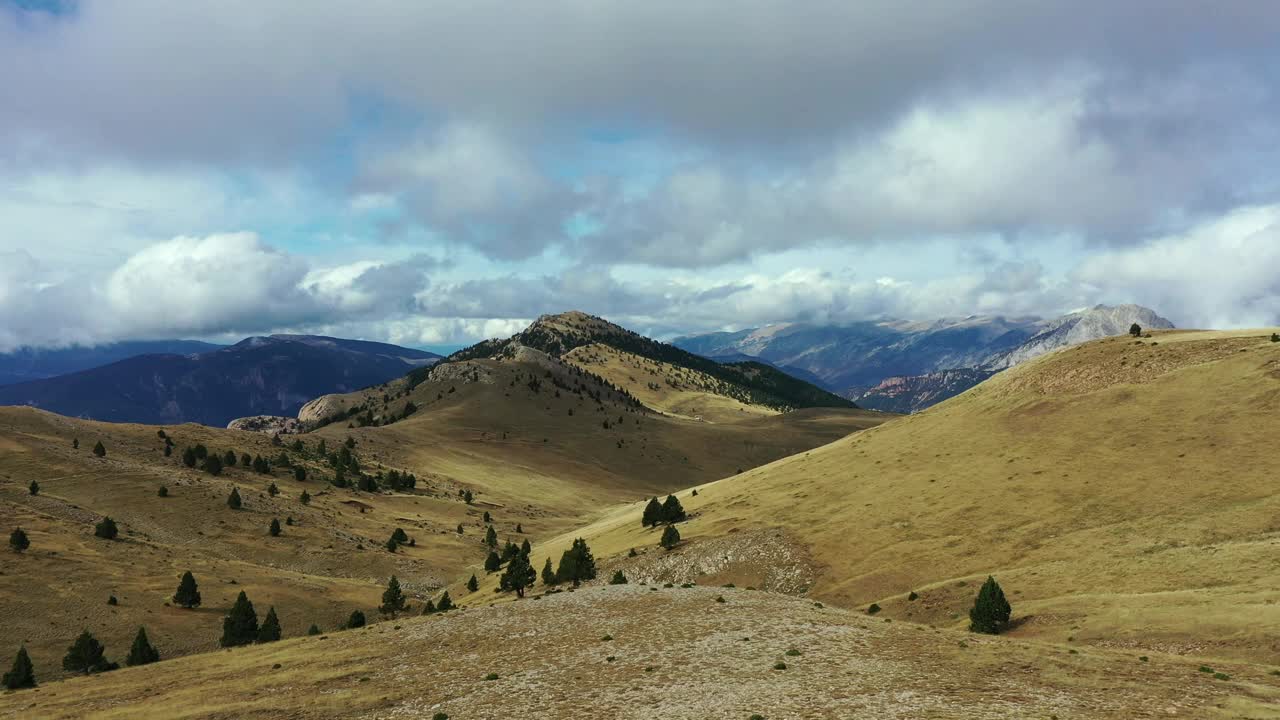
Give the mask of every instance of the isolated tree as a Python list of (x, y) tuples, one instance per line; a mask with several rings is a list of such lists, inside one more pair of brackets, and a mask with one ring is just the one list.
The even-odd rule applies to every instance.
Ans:
[(683, 521), (687, 519), (687, 515), (680, 502), (674, 495), (668, 495), (661, 508), (660, 521), (668, 524)]
[(422, 615), (426, 615), (433, 614), (437, 611), (434, 603), (432, 600), (428, 599), (425, 604)]
[(545, 561), (544, 567), (541, 573), (541, 580), (545, 586), (554, 586), (558, 583), (557, 578), (552, 566), (551, 558), (549, 556)]
[(498, 540), (495, 529), (491, 526), (489, 526), (486, 531), (485, 540), (485, 544), (491, 548), (496, 548)]
[(273, 481), (269, 486), (267, 490), (268, 494), (272, 497), (276, 497), (280, 492), (278, 487)]
[(39, 494), (40, 488), (39, 484), (34, 480), (32, 480), (28, 487), (29, 493), (31, 496), (35, 496)]
[(993, 577), (989, 576), (979, 591), (969, 615), (971, 620), (970, 631), (989, 634), (998, 634), (1008, 623), (1011, 613), (1011, 608), (1002, 589)]
[(273, 606), (270, 606), (268, 613), (258, 630), (256, 638), (256, 643), (263, 643), (272, 642), (280, 640), (282, 635), (281, 628), (279, 621)]
[(182, 456), (182, 462), (187, 468), (192, 468), (196, 465), (197, 459), (194, 451), (192, 448), (188, 447), (184, 449)]
[(84, 630), (76, 640), (69, 648), (62, 662), (63, 669), (69, 672), (80, 672), (86, 674), (116, 669), (116, 665), (110, 662), (105, 658), (103, 645), (96, 640), (88, 630)]
[(13, 551), (20, 553), (29, 548), (30, 542), (26, 533), (20, 527), (13, 530), (9, 539), (9, 544)]
[(348, 629), (354, 629), (364, 627), (366, 624), (366, 618), (363, 612), (359, 610), (355, 610), (351, 614), (345, 626)]
[(189, 608), (198, 607), (201, 603), (201, 596), (195, 578), (189, 570), (184, 572), (181, 578), (177, 588), (172, 598), (172, 602), (184, 608), (191, 609)]
[(627, 584), (628, 580), (621, 569), (616, 569), (608, 584), (615, 585)]
[(483, 522), (487, 524), (492, 522), (491, 514), (487, 510), (483, 514)]
[(662, 506), (659, 502), (656, 497), (652, 497), (644, 509), (642, 517), (642, 527), (648, 527), (656, 526), (662, 517)]
[(578, 538), (573, 541), (571, 548), (563, 552), (556, 574), (558, 582), (571, 582), (576, 588), (581, 582), (596, 578), (596, 568), (594, 558), (584, 539)]
[(1139, 337), (1142, 333), (1142, 329), (1140, 325), (1136, 322), (1131, 325), (1129, 330), (1129, 334), (1134, 337)]
[(98, 441), (95, 445), (92, 451), (95, 456), (99, 457), (105, 457), (106, 453), (106, 449), (101, 441)]
[(159, 661), (160, 657), (158, 652), (150, 643), (144, 627), (140, 626), (133, 642), (130, 652), (125, 662), (129, 666), (136, 666), (148, 664)]
[(409, 542), (409, 538), (405, 531), (401, 528), (397, 527), (391, 536), (400, 544), (406, 544)]
[(295, 466), (294, 469), (294, 476), (296, 481), (301, 482), (306, 481), (307, 475), (306, 469), (302, 466)]
[(660, 546), (667, 550), (670, 550), (679, 544), (681, 538), (678, 529), (673, 525), (668, 525), (664, 530), (663, 534), (660, 540)]
[(491, 573), (501, 568), (502, 562), (496, 551), (490, 551), (484, 563), (484, 568), (487, 573)]
[(219, 644), (224, 647), (233, 647), (251, 644), (257, 639), (259, 628), (257, 617), (253, 605), (247, 597), (246, 593), (242, 589), (228, 614), (224, 617), (223, 626), (223, 634)]
[(463, 524), (459, 523), (456, 528), (456, 533), (460, 535), (464, 533), (464, 529)]
[(518, 553), (511, 560), (506, 570), (499, 580), (500, 588), (505, 591), (510, 590), (516, 591), (517, 597), (523, 598), (525, 589), (533, 585), (537, 578), (536, 572), (530, 563), (527, 555)]
[(309, 627), (307, 631), (307, 635), (312, 636), (321, 634), (321, 630), (318, 625), (313, 623)]
[(95, 536), (105, 539), (112, 540), (116, 538), (118, 534), (118, 528), (115, 522), (109, 517), (105, 517), (100, 522), (95, 525)]
[(399, 544), (393, 535), (384, 543), (384, 546), (389, 552), (394, 553), (398, 550)]
[(514, 531), (518, 534), (523, 534), (523, 532), (522, 525), (518, 522)]
[(72, 445), (73, 449), (78, 449), (79, 445), (79, 443), (78, 438), (73, 438), (73, 442)]
[(441, 597), (436, 606), (438, 612), (444, 612), (452, 609), (455, 607), (447, 590), (446, 590)]
[(1272, 333), (1271, 338), (1270, 336), (1270, 341), (1274, 343), (1280, 343), (1280, 333)]
[(472, 491), (468, 489), (463, 492), (462, 496), (465, 503), (469, 505), (473, 503), (473, 495)]
[(300, 502), (305, 505), (309, 504), (311, 500), (311, 497), (308, 492), (304, 489), (301, 494), (300, 498)]
[(230, 509), (237, 510), (242, 509), (242, 502), (240, 494), (238, 493), (238, 489), (233, 487), (233, 488), (226, 501), (227, 505)]
[(205, 459), (203, 463), (203, 469), (211, 475), (216, 476), (220, 475), (223, 469), (222, 459), (217, 454), (210, 454)]
[(170, 457), (172, 453), (172, 444), (167, 444), (163, 447), (163, 451), (162, 453), (164, 457)]
[(472, 574), (466, 585), (468, 591), (473, 593), (478, 591), (479, 585), (478, 580), (474, 574)]
[(395, 617), (397, 613), (402, 612), (405, 608), (406, 599), (402, 591), (397, 577), (393, 574), (389, 581), (386, 589), (382, 595), (382, 603), (379, 608), (381, 613)]
[(278, 518), (273, 518), (270, 524), (269, 529), (269, 534), (273, 537), (278, 537), (281, 533), (281, 525)]
[(33, 665), (23, 645), (17, 653), (11, 671), (4, 674), (1, 684), (7, 689), (12, 690), (27, 688), (34, 688), (37, 684), (35, 678)]
[(167, 486), (161, 485), (158, 489), (157, 493), (158, 497), (164, 498), (168, 498), (169, 492)]

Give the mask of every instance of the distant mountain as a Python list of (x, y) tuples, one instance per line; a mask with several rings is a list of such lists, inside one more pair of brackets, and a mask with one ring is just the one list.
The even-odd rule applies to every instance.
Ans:
[(174, 354), (183, 355), (208, 352), (225, 346), (189, 340), (159, 340), (122, 342), (93, 346), (78, 346), (56, 349), (22, 348), (8, 353), (0, 354), (0, 386), (47, 378), (102, 366), (132, 357), (148, 354)]
[(816, 377), (826, 389), (856, 400), (865, 408), (914, 412), (966, 390), (996, 372), (1059, 347), (1126, 332), (1134, 321), (1148, 329), (1170, 329), (1174, 325), (1151, 310), (1137, 305), (1098, 306), (1049, 320), (1032, 317), (974, 316), (925, 322), (865, 322), (844, 326), (785, 324), (728, 333), (714, 333), (678, 338), (672, 342), (679, 347), (709, 357), (752, 355), (798, 377)]
[(437, 354), (387, 344), (316, 336), (276, 335), (264, 337), (250, 337), (232, 346), (196, 354), (151, 354), (132, 357), (111, 364), (61, 376), (0, 387), (0, 405), (31, 405), (62, 414), (108, 421), (165, 424), (195, 422), (222, 427), (233, 419), (252, 415), (293, 415), (309, 400), (328, 393), (347, 392), (388, 381), (439, 359)]

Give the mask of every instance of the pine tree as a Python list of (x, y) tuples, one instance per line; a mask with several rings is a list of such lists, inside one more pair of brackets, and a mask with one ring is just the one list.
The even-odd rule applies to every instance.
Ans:
[(617, 569), (608, 584), (615, 585), (627, 584), (629, 582), (621, 569)]
[(308, 492), (304, 489), (300, 497), (300, 502), (305, 505), (309, 504), (311, 500), (311, 497)]
[(394, 617), (405, 609), (406, 600), (397, 577), (393, 574), (389, 581), (386, 589), (382, 595), (382, 603), (379, 608), (382, 613)]
[(268, 461), (263, 458), (260, 456), (255, 456), (252, 462), (252, 469), (259, 474), (266, 474), (270, 473), (271, 469)]
[(1129, 330), (1129, 334), (1134, 337), (1139, 337), (1142, 333), (1142, 329), (1140, 325), (1136, 322), (1131, 325)]
[(492, 549), (497, 547), (498, 538), (495, 530), (491, 525), (487, 529), (484, 543)]
[(32, 480), (28, 487), (29, 493), (32, 497), (38, 495), (40, 491), (40, 487), (37, 481)]
[(487, 573), (491, 573), (499, 569), (500, 569), (502, 562), (496, 551), (490, 551), (484, 563), (484, 568)]
[(571, 582), (576, 588), (581, 582), (596, 578), (596, 570), (594, 558), (584, 539), (580, 538), (574, 540), (570, 549), (564, 551), (556, 574), (558, 582)]
[(518, 534), (523, 534), (523, 532), (522, 525), (518, 522), (514, 531)]
[(226, 501), (227, 505), (230, 509), (237, 510), (242, 509), (242, 502), (240, 494), (238, 493), (238, 489), (233, 487), (231, 492)]
[(406, 544), (409, 542), (409, 538), (405, 531), (401, 528), (397, 527), (391, 536), (399, 543), (402, 544)]
[(150, 643), (144, 628), (140, 626), (134, 640), (129, 654), (126, 660), (126, 665), (131, 666), (143, 665), (159, 661), (160, 657), (158, 652)]
[(487, 510), (483, 514), (483, 522), (487, 524), (492, 522), (491, 514)]
[(307, 631), (307, 635), (311, 636), (320, 635), (322, 631), (321, 630), (318, 625), (313, 623), (309, 627)]
[(678, 529), (673, 525), (668, 525), (664, 531), (660, 541), (660, 546), (667, 550), (670, 550), (680, 543), (680, 535)]
[(10, 672), (4, 674), (2, 684), (6, 689), (13, 690), (25, 688), (34, 688), (37, 684), (35, 678), (33, 665), (24, 646), (19, 649)]
[(86, 674), (116, 669), (116, 665), (108, 661), (104, 656), (104, 647), (86, 629), (69, 648), (62, 662), (63, 669), (69, 672), (80, 672)]
[(277, 485), (273, 481), (269, 486), (267, 491), (270, 496), (274, 498), (279, 495), (280, 491)]
[(469, 505), (473, 503), (473, 495), (472, 491), (468, 489), (463, 492), (463, 498), (465, 503)]
[(454, 605), (447, 590), (446, 589), (436, 606), (438, 612), (445, 612), (454, 608)]
[(192, 573), (188, 570), (183, 573), (178, 586), (172, 598), (172, 602), (184, 608), (189, 608), (198, 607), (201, 603), (201, 598), (196, 581)]
[(26, 533), (21, 528), (17, 528), (12, 531), (9, 540), (9, 544), (14, 552), (21, 553), (30, 547), (30, 542)]
[(229, 468), (235, 467), (237, 463), (237, 457), (234, 451), (228, 450), (223, 454), (222, 460), (224, 467)]
[(98, 441), (95, 445), (92, 451), (95, 456), (99, 457), (105, 457), (106, 453), (106, 449), (101, 441)]
[(278, 537), (281, 533), (281, 525), (278, 518), (273, 518), (270, 525), (269, 530), (269, 534), (273, 537)]
[(392, 553), (396, 552), (399, 546), (399, 544), (393, 535), (386, 541), (384, 545), (387, 550)]
[(500, 588), (505, 591), (514, 590), (519, 598), (523, 598), (525, 589), (533, 585), (538, 575), (530, 563), (527, 555), (518, 553), (511, 560), (506, 570), (500, 579)]
[(300, 482), (304, 482), (307, 477), (306, 469), (301, 466), (296, 466), (294, 469), (294, 476), (296, 481)]
[(541, 577), (542, 583), (546, 586), (555, 586), (558, 582), (557, 578), (552, 566), (551, 558), (549, 556), (545, 561), (544, 567), (541, 573)]
[(73, 449), (78, 449), (79, 445), (79, 443), (78, 438), (73, 438), (73, 442), (72, 445)]
[(240, 465), (246, 468), (252, 466), (252, 459), (249, 454), (243, 453), (240, 458)]
[(669, 495), (661, 506), (660, 521), (668, 524), (682, 521), (687, 519), (687, 515), (680, 502), (674, 495)]
[(434, 602), (430, 598), (426, 603), (423, 610), (423, 615), (435, 614), (436, 610)]
[(527, 538), (522, 543), (520, 547), (520, 553), (527, 557), (528, 557), (531, 552), (531, 544)]
[(989, 634), (998, 634), (1008, 622), (1011, 614), (1011, 609), (1002, 589), (993, 577), (989, 576), (981, 588), (975, 600), (974, 606), (970, 611), (970, 631)]
[(104, 517), (103, 520), (95, 525), (95, 536), (105, 539), (112, 540), (116, 538), (118, 534), (118, 528), (115, 522), (109, 517)]
[(183, 465), (189, 468), (193, 468), (196, 464), (197, 460), (194, 450), (189, 447), (183, 449), (182, 460)]
[(644, 509), (642, 517), (642, 527), (648, 527), (656, 526), (660, 520), (662, 515), (662, 506), (655, 497), (652, 497)]
[(478, 581), (475, 575), (473, 573), (470, 578), (466, 584), (468, 591), (473, 593), (478, 591), (479, 585)]
[(161, 485), (157, 492), (158, 497), (164, 498), (168, 498), (169, 492), (167, 486)]
[(223, 625), (223, 634), (220, 642), (223, 647), (231, 647), (251, 644), (256, 640), (259, 628), (256, 613), (252, 604), (248, 599), (246, 593), (242, 590), (224, 620)]
[(519, 547), (510, 542), (507, 542), (501, 554), (501, 560), (504, 564), (520, 554), (520, 550)]
[(460, 535), (464, 533), (464, 529), (463, 524), (459, 523), (456, 528), (456, 533)]
[(282, 634), (279, 621), (273, 606), (270, 605), (268, 614), (257, 631), (256, 642), (261, 643), (273, 642), (281, 639)]
[(363, 612), (359, 610), (355, 610), (351, 614), (345, 626), (348, 629), (354, 629), (364, 627), (366, 624), (366, 618)]
[(205, 459), (203, 465), (204, 470), (211, 475), (216, 476), (220, 475), (223, 469), (223, 465), (220, 457), (216, 454), (210, 454)]

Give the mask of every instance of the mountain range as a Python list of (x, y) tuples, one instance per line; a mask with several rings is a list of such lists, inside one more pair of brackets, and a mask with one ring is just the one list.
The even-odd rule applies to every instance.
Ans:
[(236, 418), (255, 415), (292, 415), (311, 399), (327, 393), (350, 391), (389, 380), (440, 359), (433, 353), (381, 343), (302, 335), (253, 336), (228, 347), (186, 354), (168, 352), (137, 355), (105, 365), (63, 375), (0, 387), (0, 405), (28, 405), (65, 415), (117, 422), (162, 423), (196, 422), (221, 427)]
[(847, 325), (779, 324), (736, 331), (684, 336), (672, 341), (677, 346), (713, 359), (757, 359), (857, 402), (860, 407), (897, 412), (914, 412), (965, 391), (999, 371), (1053, 349), (1127, 332), (1133, 322), (1150, 329), (1171, 329), (1174, 324), (1147, 308), (1135, 305), (1097, 306), (1052, 319), (980, 315), (923, 322), (900, 321), (860, 322)]
[(153, 354), (167, 354), (188, 355), (213, 351), (226, 346), (191, 340), (156, 340), (152, 341), (129, 341), (90, 346), (75, 346), (53, 349), (23, 347), (0, 355), (0, 386), (47, 378), (102, 366), (140, 355)]

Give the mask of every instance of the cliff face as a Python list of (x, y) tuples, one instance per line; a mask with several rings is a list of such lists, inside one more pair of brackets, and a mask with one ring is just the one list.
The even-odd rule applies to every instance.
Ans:
[(959, 368), (915, 376), (904, 376), (888, 378), (859, 397), (857, 401), (860, 406), (869, 409), (899, 413), (914, 413), (955, 396), (991, 377), (995, 371), (975, 368)]
[(1011, 351), (994, 357), (983, 363), (982, 367), (999, 370), (1006, 368), (1058, 348), (1107, 337), (1128, 333), (1131, 325), (1136, 323), (1144, 329), (1173, 329), (1173, 323), (1157, 314), (1151, 309), (1136, 305), (1127, 304), (1116, 306), (1101, 305), (1058, 318), (1042, 331)]

